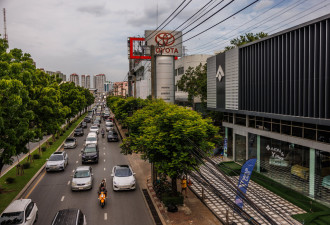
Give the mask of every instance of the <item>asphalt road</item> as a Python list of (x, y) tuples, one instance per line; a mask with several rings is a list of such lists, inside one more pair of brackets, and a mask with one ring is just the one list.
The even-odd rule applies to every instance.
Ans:
[[(46, 173), (44, 170), (40, 175), (24, 194), (22, 198), (30, 198), (37, 203), (39, 211), (39, 218), (36, 225), (46, 225), (50, 224), (55, 215), (58, 210), (68, 208), (80, 208), (85, 215), (87, 220), (87, 224), (98, 225), (104, 224), (125, 225), (149, 225), (154, 224), (147, 206), (144, 200), (137, 180), (137, 187), (135, 191), (128, 191), (114, 192), (112, 188), (112, 179), (110, 175), (113, 167), (118, 164), (129, 164), (124, 155), (120, 154), (120, 149), (119, 145), (121, 142), (109, 142), (99, 134), (99, 144), (100, 158), (98, 164), (91, 164), (94, 176), (93, 189), (88, 191), (74, 192), (71, 191), (71, 181), (74, 169), (78, 166), (82, 165), (81, 160), (81, 150), (83, 149), (84, 141), (89, 131), (90, 123), (88, 123), (88, 128), (84, 130), (85, 134), (84, 137), (77, 137), (78, 145), (75, 149), (64, 149), (68, 153), (69, 163), (64, 172), (54, 172)], [(105, 207), (101, 208), (99, 204), (97, 192), (98, 186), (102, 178), (106, 178), (108, 194), (108, 198)], [(104, 127), (104, 122), (102, 122), (101, 127)]]

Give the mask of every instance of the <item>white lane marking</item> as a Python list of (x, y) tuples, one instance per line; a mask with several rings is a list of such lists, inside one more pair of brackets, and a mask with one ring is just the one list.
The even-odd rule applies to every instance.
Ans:
[(66, 196), (62, 196), (61, 201), (63, 202), (65, 197)]
[(106, 161), (104, 158), (104, 163)]
[(107, 213), (104, 213), (104, 220), (107, 220)]
[(68, 181), (67, 185), (70, 185), (70, 181)]
[(103, 154), (106, 155), (106, 153)]
[(107, 168), (104, 168), (104, 172), (106, 169)]
[(81, 155), (82, 154), (79, 154), (79, 158)]
[(75, 170), (71, 171), (74, 172), (74, 171)]
[(102, 148), (105, 150), (105, 147)]
[(78, 163), (78, 161), (75, 162)]

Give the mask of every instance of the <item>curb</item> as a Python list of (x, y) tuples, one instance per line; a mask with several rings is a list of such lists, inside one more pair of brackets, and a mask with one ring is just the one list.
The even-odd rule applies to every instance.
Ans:
[[(35, 180), (40, 174), (44, 169), (47, 162), (44, 163), (44, 164), (30, 180), (18, 194), (12, 201), (22, 198), (22, 196), (25, 192)], [(66, 141), (64, 140), (58, 148), (53, 152), (57, 152), (63, 147), (63, 143)], [(75, 129), (79, 124), (78, 124), (68, 136), (69, 137), (71, 136)]]

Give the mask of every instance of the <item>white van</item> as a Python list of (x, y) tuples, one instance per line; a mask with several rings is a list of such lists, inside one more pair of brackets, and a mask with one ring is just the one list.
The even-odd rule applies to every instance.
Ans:
[(92, 144), (96, 144), (97, 146), (98, 137), (96, 133), (94, 132), (90, 132), (87, 136), (85, 145)]

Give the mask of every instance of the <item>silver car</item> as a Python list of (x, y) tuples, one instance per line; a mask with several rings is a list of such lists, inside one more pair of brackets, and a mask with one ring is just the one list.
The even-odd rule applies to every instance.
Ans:
[(95, 125), (91, 126), (90, 131), (91, 132), (95, 132), (97, 135), (99, 133), (99, 129), (98, 126), (93, 126)]
[(21, 200), (16, 200), (11, 203), (3, 212), (0, 217), (0, 224), (8, 224), (27, 225), (31, 225), (35, 223), (38, 219), (38, 209), (36, 203), (35, 203), (30, 199), (19, 199)]
[(105, 126), (106, 128), (107, 133), (108, 132), (114, 130), (114, 125), (112, 124), (106, 124)]
[(112, 172), (111, 176), (113, 177), (113, 189), (114, 191), (123, 190), (135, 190), (136, 188), (136, 180), (133, 172), (130, 166), (126, 165), (116, 165), (118, 166), (114, 166)]
[(61, 151), (63, 152), (54, 152), (47, 161), (46, 166), (46, 171), (57, 171), (64, 170), (68, 163), (68, 156), (65, 151)]
[(92, 168), (89, 166), (79, 166), (74, 172), (74, 173), (71, 184), (71, 189), (72, 191), (83, 190), (88, 190), (92, 189), (93, 185), (93, 179)]
[(76, 148), (77, 144), (77, 142), (76, 138), (67, 138), (65, 142), (64, 143), (64, 148), (68, 149), (69, 148)]

